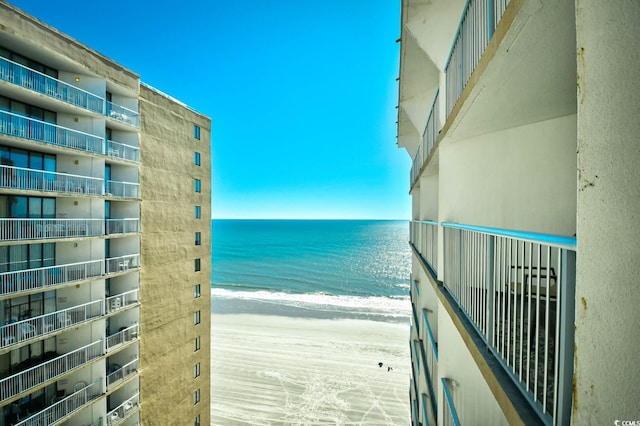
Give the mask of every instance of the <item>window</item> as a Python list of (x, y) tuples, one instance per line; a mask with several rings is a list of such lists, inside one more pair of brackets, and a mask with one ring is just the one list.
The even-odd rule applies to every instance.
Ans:
[(201, 270), (201, 259), (195, 259), (195, 272), (197, 272)]
[(201, 245), (201, 232), (196, 232), (195, 235), (195, 245), (197, 246)]
[(200, 400), (200, 389), (196, 389), (196, 391), (194, 393), (194, 405), (198, 404)]
[(201, 286), (202, 285), (198, 284), (194, 286), (194, 298), (198, 298), (201, 297)]
[(196, 193), (200, 193), (201, 191), (201, 183), (200, 179), (194, 179), (194, 190)]
[(197, 166), (201, 166), (201, 154), (198, 152), (194, 152), (194, 164)]
[(196, 219), (200, 219), (201, 217), (201, 206), (197, 205), (196, 204), (194, 211), (195, 220)]
[(194, 313), (194, 325), (196, 325), (200, 324), (201, 320), (201, 311), (197, 311), (195, 312)]
[(200, 376), (200, 364), (199, 362), (194, 365), (194, 378), (196, 378)]
[(194, 352), (199, 351), (201, 348), (201, 340), (200, 336), (199, 336), (194, 339)]
[(194, 426), (199, 426), (201, 425), (200, 420), (200, 415), (198, 414), (194, 419)]
[(198, 140), (200, 140), (200, 127), (196, 125), (194, 125), (194, 138)]

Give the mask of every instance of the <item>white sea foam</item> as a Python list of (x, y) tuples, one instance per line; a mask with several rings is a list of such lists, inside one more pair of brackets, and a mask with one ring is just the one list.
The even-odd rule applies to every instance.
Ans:
[(324, 311), (335, 311), (365, 314), (372, 314), (393, 317), (410, 317), (410, 305), (408, 297), (355, 296), (337, 295), (331, 295), (322, 293), (300, 294), (282, 292), (260, 291), (235, 291), (218, 288), (211, 288), (211, 295), (216, 298), (250, 300), (274, 303), (300, 308)]

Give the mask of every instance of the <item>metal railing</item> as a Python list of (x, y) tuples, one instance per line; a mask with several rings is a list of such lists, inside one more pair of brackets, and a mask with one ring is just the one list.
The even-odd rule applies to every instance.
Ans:
[(124, 218), (120, 219), (106, 219), (106, 234), (109, 235), (117, 234), (138, 233), (140, 232), (140, 219), (134, 218)]
[(110, 390), (113, 385), (121, 382), (134, 375), (138, 372), (138, 358), (128, 363), (107, 375), (106, 382), (107, 390)]
[(4, 379), (0, 380), (0, 401), (4, 401), (29, 390), (46, 382), (61, 376), (103, 355), (103, 341), (97, 341), (36, 366), (15, 374)]
[(104, 99), (96, 95), (37, 71), (29, 68), (0, 56), (0, 79), (37, 92), (52, 98), (60, 100), (66, 103), (80, 107), (96, 113), (103, 114), (104, 108)]
[(410, 240), (418, 252), (429, 265), (434, 275), (434, 278), (437, 278), (438, 246), (438, 223), (433, 221), (425, 220), (418, 220), (410, 222)]
[(38, 170), (4, 165), (0, 165), (0, 187), (4, 188), (24, 190), (90, 195), (101, 195), (104, 193), (103, 188), (103, 179), (70, 174)]
[(113, 296), (106, 298), (105, 302), (106, 304), (106, 314), (111, 313), (119, 310), (131, 305), (138, 304), (138, 295), (139, 291), (135, 289)]
[(139, 324), (133, 324), (135, 325), (126, 328), (114, 334), (107, 337), (106, 342), (106, 347), (107, 351), (114, 348), (118, 346), (132, 341), (138, 338), (139, 334)]
[(139, 114), (132, 110), (112, 102), (106, 101), (107, 110), (106, 115), (111, 118), (124, 123), (137, 127), (139, 126)]
[(106, 267), (105, 272), (108, 274), (120, 272), (125, 271), (131, 269), (136, 269), (140, 267), (140, 254), (130, 254), (132, 255), (127, 255), (116, 257), (106, 259)]
[(446, 84), (446, 115), (449, 116), (462, 93), (471, 75), (475, 69), (491, 38), (510, 0), (467, 0), (454, 40), (450, 53), (445, 66)]
[(102, 395), (102, 385), (103, 379), (101, 378), (59, 401), (45, 409), (17, 423), (16, 426), (33, 426), (50, 425), (54, 424), (65, 417), (79, 410), (93, 400)]
[(0, 348), (12, 346), (37, 337), (43, 336), (63, 330), (97, 317), (104, 315), (103, 300), (99, 300), (91, 302), (31, 318), (10, 323), (0, 327)]
[(427, 310), (423, 308), (422, 313), (424, 323), (424, 327), (427, 332), (427, 337), (425, 341), (428, 347), (425, 351), (426, 362), (426, 368), (428, 372), (427, 380), (428, 384), (432, 408), (434, 414), (434, 418), (437, 418), (437, 397), (434, 390), (437, 389), (438, 369), (438, 359), (437, 344), (435, 341), (427, 316)]
[(422, 145), (420, 144), (412, 160), (412, 166), (410, 172), (410, 188), (414, 186), (416, 182), (419, 177), (422, 164)]
[(460, 421), (458, 417), (452, 396), (449, 387), (454, 384), (450, 379), (446, 378), (442, 378), (441, 380), (443, 387), (444, 404), (443, 423), (444, 426), (460, 426)]
[(53, 266), (0, 273), (0, 295), (16, 293), (23, 291), (44, 289), (55, 285), (87, 279), (100, 276), (104, 273), (104, 264), (103, 260), (95, 260), (91, 261), (81, 262)]
[(87, 237), (100, 236), (104, 234), (104, 221), (101, 219), (24, 219), (0, 218), (0, 241), (53, 239)]
[(573, 333), (575, 297), (575, 238), (555, 236), (456, 224), (443, 223), (445, 251), (445, 264), (444, 285), (475, 326), (490, 348), (530, 399), (557, 424), (563, 424), (571, 408), (571, 392), (573, 368)]
[(106, 195), (115, 197), (132, 198), (139, 198), (139, 184), (131, 182), (123, 182), (110, 180), (106, 182), (105, 190)]
[(107, 143), (107, 156), (115, 158), (119, 158), (136, 162), (139, 162), (139, 148), (137, 147), (114, 141), (108, 140)]
[(422, 137), (421, 143), (414, 157), (410, 174), (411, 178), (410, 187), (414, 186), (420, 175), (420, 171), (424, 163), (428, 158), (436, 141), (441, 128), (439, 108), (439, 95), (440, 89), (438, 88), (436, 92)]
[(103, 154), (103, 149), (104, 139), (98, 136), (75, 130), (5, 111), (0, 111), (0, 133), (12, 136), (30, 140), (92, 153)]
[(117, 407), (107, 413), (107, 426), (115, 426), (119, 424), (123, 421), (132, 413), (139, 407), (139, 393), (137, 393), (125, 401)]

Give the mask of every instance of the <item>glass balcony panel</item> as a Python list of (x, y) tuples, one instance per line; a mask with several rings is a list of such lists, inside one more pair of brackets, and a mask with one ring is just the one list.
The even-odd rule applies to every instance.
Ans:
[(139, 114), (132, 110), (114, 103), (108, 101), (106, 102), (107, 108), (107, 116), (118, 121), (137, 127), (139, 126)]
[(60, 100), (66, 103), (80, 107), (96, 113), (103, 114), (104, 110), (104, 99), (96, 95), (74, 86), (44, 74), (12, 61), (6, 58), (0, 57), (0, 79), (37, 92), (52, 98)]
[(26, 219), (0, 218), (0, 241), (34, 240), (51, 239), (58, 239), (100, 236), (104, 234), (104, 221), (101, 219)]
[(0, 401), (4, 401), (29, 390), (46, 382), (50, 381), (86, 364), (92, 360), (103, 355), (103, 345), (102, 341), (96, 341), (91, 344), (62, 355), (21, 372), (15, 374), (0, 381)]
[(43, 315), (18, 321), (11, 319), (9, 323), (0, 327), (0, 348), (4, 348), (19, 344), (26, 341), (60, 331), (100, 316), (104, 315), (103, 300), (98, 300), (92, 302), (57, 311)]
[(104, 139), (97, 136), (64, 127), (19, 115), (11, 112), (4, 111), (0, 111), (0, 134), (3, 134), (62, 147), (88, 152), (102, 154), (103, 150)]
[(106, 313), (112, 313), (119, 310), (138, 303), (138, 289), (130, 291), (106, 298)]
[[(60, 284), (83, 280), (103, 275), (104, 267), (104, 260), (95, 260), (93, 261), (82, 262), (39, 268), (27, 269), (23, 270), (0, 273), (0, 295), (11, 294), (23, 291), (43, 289)], [(139, 267), (139, 255), (137, 255), (136, 263)]]

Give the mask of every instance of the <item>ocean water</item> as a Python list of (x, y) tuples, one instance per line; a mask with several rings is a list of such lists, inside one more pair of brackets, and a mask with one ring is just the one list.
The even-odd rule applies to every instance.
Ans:
[(213, 220), (212, 281), (212, 295), (223, 304), (225, 300), (262, 302), (283, 307), (352, 317), (384, 317), (390, 319), (406, 319), (410, 313), (409, 295), (410, 251), (407, 241), (409, 226), (407, 221), (347, 220)]

